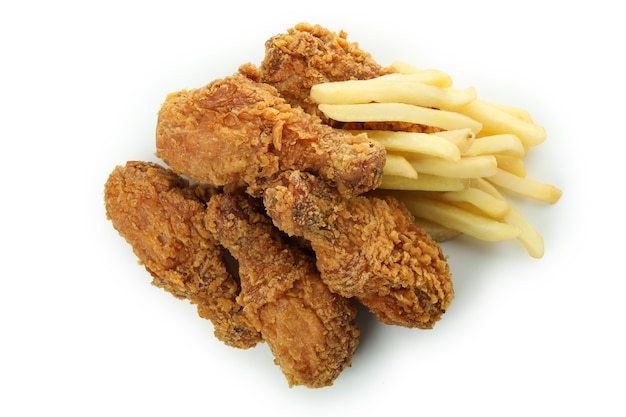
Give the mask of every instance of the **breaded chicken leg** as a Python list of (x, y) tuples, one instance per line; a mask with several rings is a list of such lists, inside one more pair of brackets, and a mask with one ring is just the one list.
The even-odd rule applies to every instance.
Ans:
[(199, 182), (215, 185), (249, 186), (249, 193), (260, 196), (265, 181), (281, 171), (294, 169), (314, 172), (333, 184), (345, 195), (356, 195), (375, 188), (380, 184), (385, 160), (385, 150), (380, 144), (368, 138), (365, 134), (355, 135), (322, 124), (320, 119), (286, 103), (274, 87), (251, 80), (240, 73), (215, 81), (202, 88), (170, 94), (161, 107), (158, 118), (156, 139), (157, 155), (177, 172)]
[(262, 203), (244, 194), (221, 194), (213, 197), (208, 204), (206, 219), (207, 228), (213, 232), (218, 240), (239, 261), (239, 272), (242, 290), (239, 300), (270, 347), (275, 359), (291, 386), (302, 385), (313, 388), (331, 385), (345, 367), (350, 365), (352, 356), (358, 344), (359, 331), (355, 322), (356, 309), (352, 301), (330, 292), (319, 276), (313, 257), (296, 246), (289, 244), (264, 213)]
[(265, 44), (265, 56), (260, 66), (260, 81), (274, 86), (291, 105), (301, 107), (310, 114), (322, 115), (317, 109), (317, 104), (310, 97), (310, 90), (313, 85), (333, 81), (341, 81), (353, 79), (371, 79), (392, 71), (379, 65), (370, 54), (360, 49), (357, 43), (348, 42), (346, 33), (342, 31), (337, 34), (319, 25), (300, 23), (286, 32), (270, 38)]
[(204, 227), (205, 203), (199, 196), (212, 194), (205, 189), (193, 186), (172, 171), (154, 163), (130, 161), (124, 166), (116, 167), (105, 184), (105, 202), (106, 214), (115, 228), (132, 247), (140, 262), (152, 276), (154, 285), (164, 289), (178, 298), (187, 299), (197, 306), (199, 315), (213, 322), (215, 336), (228, 345), (240, 348), (249, 348), (261, 341), (261, 337), (236, 301), (240, 288), (235, 279), (229, 274), (223, 260), (224, 250)]
[(277, 227), (290, 235), (302, 236), (309, 241), (316, 255), (317, 265), (323, 280), (331, 290), (346, 297), (355, 297), (376, 314), (380, 321), (389, 324), (421, 328), (432, 328), (448, 307), (453, 297), (453, 288), (449, 268), (440, 248), (423, 229), (416, 225), (407, 209), (397, 199), (359, 196), (346, 199), (313, 174), (295, 171), (282, 173), (272, 185), (265, 190), (264, 201), (268, 213)]

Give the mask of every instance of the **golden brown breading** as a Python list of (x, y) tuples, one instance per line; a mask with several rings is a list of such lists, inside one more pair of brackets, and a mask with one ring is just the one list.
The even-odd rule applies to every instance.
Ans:
[(228, 345), (240, 348), (249, 348), (261, 341), (261, 337), (236, 301), (239, 291), (239, 285), (227, 270), (223, 260), (224, 250), (204, 227), (205, 204), (198, 196), (211, 196), (207, 190), (193, 186), (172, 171), (154, 163), (129, 161), (125, 166), (116, 167), (105, 184), (105, 201), (106, 213), (115, 228), (132, 247), (140, 262), (153, 277), (153, 284), (166, 290), (178, 298), (188, 299), (197, 306), (199, 315), (213, 322), (215, 336)]
[(224, 185), (247, 186), (252, 194), (261, 194), (264, 181), (283, 170), (296, 169), (314, 172), (337, 186), (342, 193), (356, 195), (375, 188), (380, 184), (385, 160), (385, 150), (380, 144), (363, 135), (355, 135), (323, 125), (319, 118), (309, 115), (299, 108), (290, 106), (271, 86), (253, 81), (238, 73), (224, 79), (217, 80), (202, 88), (170, 94), (159, 111), (156, 142), (158, 155), (179, 174), (188, 176), (199, 182), (220, 186)]
[(302, 107), (307, 113), (321, 115), (317, 109), (317, 105), (310, 97), (310, 90), (313, 85), (325, 82), (375, 78), (390, 71), (377, 64), (369, 53), (362, 51), (356, 43), (347, 42), (347, 34), (343, 31), (336, 33), (320, 26), (300, 23), (283, 34), (279, 34), (266, 41), (265, 47), (266, 53), (260, 67), (260, 81), (273, 85), (290, 104)]
[(383, 323), (430, 329), (448, 307), (454, 295), (450, 271), (445, 258), (440, 248), (423, 229), (416, 225), (407, 209), (397, 199), (360, 196), (345, 199), (324, 182), (312, 174), (294, 171), (284, 173), (265, 191), (264, 202), (268, 213), (277, 227), (290, 235), (302, 236), (311, 242), (322, 278), (331, 290), (346, 297), (355, 297), (374, 312)]
[(238, 261), (242, 291), (239, 300), (268, 344), (290, 385), (302, 385), (314, 388), (331, 385), (345, 367), (350, 365), (352, 356), (357, 346), (359, 333), (355, 320), (356, 310), (351, 301), (331, 292), (321, 279), (313, 257), (296, 246), (289, 244), (264, 213), (262, 204), (243, 194), (221, 194), (213, 197), (208, 205), (206, 219), (207, 228), (213, 232), (218, 240)]

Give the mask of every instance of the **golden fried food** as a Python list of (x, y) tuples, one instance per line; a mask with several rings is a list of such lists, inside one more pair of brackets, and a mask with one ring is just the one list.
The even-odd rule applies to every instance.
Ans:
[(268, 213), (277, 227), (290, 235), (302, 236), (310, 242), (316, 256), (317, 266), (324, 281), (332, 291), (347, 297), (355, 297), (374, 312), (381, 322), (409, 327), (432, 328), (448, 307), (454, 295), (449, 267), (439, 245), (420, 227), (415, 224), (412, 216), (398, 200), (390, 197), (383, 198), (360, 196), (345, 198), (319, 178), (309, 173), (293, 171), (281, 174), (273, 184), (265, 190), (264, 201)]
[(366, 52), (360, 49), (357, 43), (348, 42), (345, 31), (335, 33), (319, 25), (299, 23), (285, 33), (274, 36), (265, 43), (265, 56), (260, 66), (261, 73), (259, 81), (273, 85), (284, 98), (291, 104), (302, 108), (309, 113), (320, 115), (317, 109), (317, 104), (310, 97), (310, 90), (313, 85), (331, 81), (340, 81), (354, 79), (368, 79), (377, 77), (390, 71), (382, 67)]
[(331, 292), (321, 279), (312, 255), (293, 245), (274, 227), (265, 213), (261, 203), (243, 194), (221, 194), (213, 197), (208, 204), (206, 219), (207, 228), (212, 231), (221, 244), (238, 260), (241, 289), (239, 300), (268, 344), (290, 385), (303, 385), (314, 388), (331, 385), (345, 367), (350, 365), (352, 356), (358, 344), (359, 331), (355, 322), (356, 310), (351, 301)]
[(224, 79), (217, 80), (202, 88), (170, 94), (160, 109), (156, 137), (157, 155), (177, 172), (200, 182), (214, 185), (247, 186), (250, 194), (260, 194), (266, 181), (281, 171), (295, 169), (315, 172), (336, 186), (343, 194), (356, 195), (380, 186), (385, 158), (384, 146), (363, 135), (353, 135), (348, 132), (334, 129), (321, 123), (320, 119), (286, 103), (274, 88), (237, 73)]
[(261, 341), (261, 337), (236, 300), (240, 290), (238, 283), (228, 271), (224, 262), (224, 250), (204, 227), (205, 203), (201, 197), (213, 194), (208, 189), (192, 185), (172, 171), (154, 163), (130, 161), (124, 166), (117, 166), (110, 175), (105, 185), (105, 201), (106, 213), (115, 228), (133, 248), (134, 252), (153, 278), (152, 283), (179, 298), (188, 300), (197, 305), (199, 315), (213, 322), (215, 336), (226, 344), (239, 348), (249, 348)]

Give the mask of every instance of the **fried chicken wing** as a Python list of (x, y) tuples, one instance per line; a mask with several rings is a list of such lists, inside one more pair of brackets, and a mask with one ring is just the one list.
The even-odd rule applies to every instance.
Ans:
[(310, 97), (310, 90), (313, 85), (325, 82), (375, 78), (392, 70), (381, 67), (370, 54), (360, 49), (357, 43), (348, 42), (345, 31), (335, 33), (319, 25), (300, 23), (285, 33), (274, 36), (265, 43), (265, 56), (260, 66), (260, 76), (259, 81), (273, 85), (290, 104), (301, 107), (309, 113), (321, 116), (316, 104)]
[(380, 184), (385, 160), (385, 149), (364, 134), (356, 135), (324, 125), (320, 119), (286, 103), (273, 86), (253, 81), (239, 72), (229, 77), (215, 81), (202, 88), (170, 94), (161, 107), (158, 118), (156, 139), (157, 155), (177, 172), (200, 182), (215, 185), (249, 186), (249, 193), (260, 195), (265, 181), (281, 171), (292, 169), (314, 172), (330, 182), (347, 195), (356, 195), (375, 188)]
[(448, 265), (440, 248), (423, 229), (416, 225), (407, 209), (397, 200), (390, 197), (381, 198), (366, 196), (345, 198), (317, 177), (309, 173), (295, 171), (282, 173), (265, 191), (264, 202), (268, 213), (277, 227), (290, 235), (302, 236), (309, 240), (316, 255), (317, 265), (322, 278), (331, 290), (345, 297), (355, 297), (376, 314), (380, 321), (389, 324), (421, 328), (432, 328), (448, 307), (453, 297), (453, 287)]
[(140, 262), (152, 276), (154, 285), (164, 289), (178, 298), (187, 299), (197, 306), (199, 315), (213, 322), (215, 336), (228, 345), (240, 348), (249, 348), (261, 341), (261, 337), (236, 300), (240, 289), (238, 283), (229, 273), (224, 262), (224, 250), (204, 227), (205, 203), (201, 197), (209, 197), (212, 193), (205, 188), (193, 186), (172, 171), (154, 163), (129, 161), (125, 166), (116, 167), (105, 184), (105, 201), (106, 215), (116, 229), (132, 247)]
[(242, 290), (238, 300), (253, 319), (254, 324), (270, 347), (275, 359), (291, 386), (300, 385), (315, 388), (331, 385), (345, 367), (350, 365), (352, 356), (358, 344), (359, 331), (355, 322), (356, 309), (352, 301), (330, 292), (319, 276), (313, 257), (285, 240), (285, 236), (276, 229), (264, 212), (262, 203), (244, 194), (221, 194), (213, 197), (208, 204), (206, 219), (207, 228), (213, 232), (218, 240), (239, 261), (239, 272)]

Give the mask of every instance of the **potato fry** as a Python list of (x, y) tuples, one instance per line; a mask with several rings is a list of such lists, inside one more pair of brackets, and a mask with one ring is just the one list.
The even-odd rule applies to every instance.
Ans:
[(507, 201), (498, 198), (478, 188), (469, 187), (467, 189), (459, 191), (447, 192), (434, 194), (432, 198), (452, 203), (459, 202), (467, 203), (478, 209), (489, 217), (496, 219), (502, 219), (507, 213), (511, 205)]
[(485, 178), (490, 182), (500, 187), (526, 197), (552, 204), (556, 203), (560, 198), (562, 194), (561, 190), (553, 185), (544, 183), (527, 178), (522, 178), (501, 169), (498, 169), (495, 175)]
[(398, 155), (387, 153), (386, 157), (386, 161), (385, 165), (383, 169), (383, 174), (386, 175), (402, 177), (416, 179), (418, 178), (418, 174), (410, 163), (405, 157)]
[(467, 186), (467, 181), (460, 178), (449, 178), (418, 173), (418, 178), (414, 179), (405, 177), (387, 175), (383, 175), (382, 183), (378, 188), (382, 190), (407, 190), (438, 191), (456, 191), (465, 189)]
[(541, 144), (546, 138), (546, 133), (544, 128), (533, 123), (528, 122), (517, 117), (500, 108), (480, 99), (476, 99), (456, 111), (481, 123), (484, 135), (503, 134), (516, 134), (526, 146), (535, 146)]
[(342, 122), (405, 122), (436, 127), (447, 130), (453, 130), (465, 128), (470, 128), (474, 134), (482, 129), (482, 124), (469, 117), (459, 113), (422, 107), (401, 103), (377, 103), (355, 104), (329, 104), (321, 103), (318, 107), (328, 118)]
[(469, 148), (464, 152), (463, 156), (494, 155), (503, 155), (516, 157), (520, 158), (526, 156), (526, 149), (520, 139), (516, 135), (508, 134), (502, 134), (498, 135), (486, 136), (476, 139)]
[(394, 61), (392, 65), (399, 73), (387, 75), (379, 78), (388, 77), (391, 79), (407, 79), (416, 82), (420, 82), (431, 85), (438, 86), (443, 88), (452, 86), (453, 82), (451, 77), (444, 72), (434, 69), (420, 69), (407, 63), (400, 61)]
[(403, 201), (409, 210), (415, 217), (424, 218), (449, 228), (463, 233), (481, 240), (493, 242), (518, 238), (521, 233), (519, 227), (495, 220), (486, 216), (481, 216), (448, 203), (427, 198), (415, 198), (413, 199), (407, 199)]
[(507, 223), (519, 227), (522, 233), (517, 238), (532, 257), (539, 258), (543, 257), (544, 253), (544, 241), (542, 236), (528, 220), (513, 205), (503, 220)]
[(488, 104), (506, 112), (520, 119), (530, 123), (535, 124), (529, 112), (523, 109), (512, 106), (505, 105), (488, 101), (481, 100)]
[(504, 155), (495, 155), (498, 167), (503, 170), (515, 175), (519, 177), (526, 177), (526, 167), (524, 162), (521, 158)]
[(311, 88), (310, 95), (315, 102), (329, 104), (360, 104), (373, 102), (382, 103), (401, 103), (447, 110), (452, 110), (473, 101), (477, 96), (473, 87), (461, 90), (450, 88), (442, 88), (422, 83), (412, 82), (401, 82), (390, 80), (381, 80), (376, 78), (368, 80), (353, 80), (330, 82), (315, 85)]
[(432, 134), (443, 138), (449, 141), (458, 147), (461, 153), (462, 154), (470, 148), (474, 141), (476, 136), (468, 127), (463, 129), (451, 130), (437, 132)]
[(462, 158), (456, 162), (447, 161), (439, 158), (409, 159), (409, 160), (417, 172), (445, 177), (460, 178), (469, 178), (490, 177), (496, 174), (497, 170), (497, 162), (494, 156), (488, 155), (480, 156)]
[(353, 133), (365, 132), (370, 138), (379, 142), (383, 145), (388, 152), (396, 152), (413, 153), (438, 157), (446, 160), (457, 161), (461, 159), (461, 151), (453, 142), (443, 137), (434, 134), (430, 134), (413, 132), (372, 130), (370, 131), (357, 131)]

